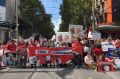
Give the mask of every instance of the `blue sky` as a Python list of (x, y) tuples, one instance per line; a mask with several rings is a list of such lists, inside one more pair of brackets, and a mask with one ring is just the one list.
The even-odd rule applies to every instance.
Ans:
[(6, 13), (5, 8), (5, 0), (0, 0), (0, 21), (5, 21), (5, 11)]
[(62, 0), (41, 0), (43, 5), (44, 5), (46, 12), (46, 13), (51, 14), (52, 14), (52, 21), (55, 26), (55, 31), (58, 31), (59, 27), (59, 25), (61, 22), (61, 16), (59, 14), (60, 9), (60, 5), (62, 2)]

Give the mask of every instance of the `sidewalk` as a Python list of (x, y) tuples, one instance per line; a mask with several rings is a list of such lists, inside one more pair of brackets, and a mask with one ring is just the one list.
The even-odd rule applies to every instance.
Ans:
[[(111, 77), (102, 72), (92, 71), (90, 71), (86, 69), (75, 69), (74, 71), (77, 77), (77, 79), (113, 79)], [(115, 78), (118, 79), (120, 78)]]
[(114, 72), (107, 72), (105, 73), (114, 79), (120, 79), (120, 71), (116, 71)]

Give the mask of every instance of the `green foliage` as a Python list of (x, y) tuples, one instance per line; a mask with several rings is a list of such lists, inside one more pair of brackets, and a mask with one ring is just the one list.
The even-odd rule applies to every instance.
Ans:
[(60, 8), (61, 12), (60, 10), (60, 14), (62, 17), (62, 23), (60, 25), (59, 31), (68, 31), (69, 24), (80, 24), (84, 25), (84, 15), (86, 17), (86, 21), (87, 23), (85, 24), (90, 25), (90, 18), (92, 10), (92, 4), (91, 0), (63, 0), (63, 4), (61, 4)]
[(41, 1), (37, 0), (21, 0), (21, 5), (19, 6), (20, 12), (20, 14), (22, 18), (25, 22), (30, 24), (30, 26), (26, 27), (28, 33), (29, 31), (31, 35), (33, 33), (38, 33), (49, 39), (50, 39), (55, 32), (54, 31), (54, 26), (51, 21), (51, 17), (53, 17), (49, 14), (46, 14), (43, 4), (42, 5)]

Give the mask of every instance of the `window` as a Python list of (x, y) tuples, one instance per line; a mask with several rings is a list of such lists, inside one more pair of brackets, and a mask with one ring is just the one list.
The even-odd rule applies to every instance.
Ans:
[(0, 6), (5, 6), (5, 0), (0, 0)]
[(102, 6), (102, 11), (104, 14), (105, 5), (103, 1)]

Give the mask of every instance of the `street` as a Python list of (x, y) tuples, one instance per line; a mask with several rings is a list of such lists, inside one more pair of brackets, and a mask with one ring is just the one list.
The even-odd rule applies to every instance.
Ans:
[(39, 69), (41, 68), (33, 69), (35, 68), (31, 69), (27, 69), (11, 68), (6, 68), (8, 69), (1, 70), (0, 73), (0, 79), (118, 79), (119, 75), (117, 74), (120, 73), (120, 72), (108, 72), (108, 75), (107, 73), (92, 71), (87, 70), (83, 69), (68, 69), (62, 68), (56, 69), (58, 68), (53, 69), (55, 68)]

